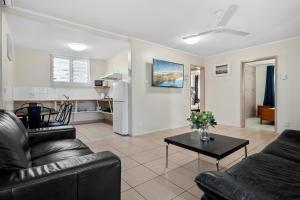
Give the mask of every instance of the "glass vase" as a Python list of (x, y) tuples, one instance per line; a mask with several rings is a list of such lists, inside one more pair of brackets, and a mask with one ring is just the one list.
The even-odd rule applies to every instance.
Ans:
[(199, 130), (201, 135), (200, 134), (200, 139), (203, 141), (209, 141), (210, 139), (208, 131), (208, 127), (204, 127), (206, 128), (203, 128)]

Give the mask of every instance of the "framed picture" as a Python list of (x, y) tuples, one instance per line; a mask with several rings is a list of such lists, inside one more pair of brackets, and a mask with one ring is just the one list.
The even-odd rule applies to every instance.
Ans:
[(223, 64), (215, 65), (214, 70), (214, 75), (217, 76), (227, 76), (231, 74), (231, 69), (230, 64), (226, 63), (228, 64)]
[(9, 61), (12, 61), (13, 48), (12, 44), (13, 46), (11, 37), (8, 33), (7, 35), (7, 57)]

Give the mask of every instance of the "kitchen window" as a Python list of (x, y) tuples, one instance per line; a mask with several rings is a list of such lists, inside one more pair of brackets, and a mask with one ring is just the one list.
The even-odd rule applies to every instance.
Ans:
[(53, 84), (62, 85), (90, 85), (90, 63), (88, 59), (72, 58), (67, 57), (53, 56), (52, 59), (51, 79)]

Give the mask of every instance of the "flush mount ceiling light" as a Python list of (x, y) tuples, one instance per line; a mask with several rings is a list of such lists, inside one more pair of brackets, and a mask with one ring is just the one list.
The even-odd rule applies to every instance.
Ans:
[(190, 44), (195, 44), (199, 42), (202, 38), (199, 36), (189, 36), (191, 37), (186, 37), (182, 38), (185, 43)]
[(79, 43), (69, 43), (68, 46), (69, 48), (75, 51), (83, 51), (87, 49), (87, 45)]

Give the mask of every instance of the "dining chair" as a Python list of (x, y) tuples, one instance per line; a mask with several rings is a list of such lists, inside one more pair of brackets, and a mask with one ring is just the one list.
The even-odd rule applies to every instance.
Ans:
[[(22, 122), (26, 128), (28, 127), (28, 123), (27, 116), (28, 111), (27, 108), (29, 107), (21, 107), (15, 110), (16, 117), (17, 115), (18, 117)], [(21, 112), (21, 116), (20, 114)]]
[(39, 106), (32, 106), (27, 108), (28, 124), (28, 128), (31, 129), (41, 128), (42, 127), (41, 110), (42, 108)]
[(42, 107), (42, 127), (47, 127), (51, 119), (52, 113), (52, 108), (46, 107)]
[(50, 120), (48, 124), (46, 125), (49, 127), (61, 126), (68, 125), (70, 121), (72, 112), (73, 104), (71, 103), (66, 103), (68, 102), (64, 103), (60, 106), (59, 111), (57, 115), (54, 120)]

